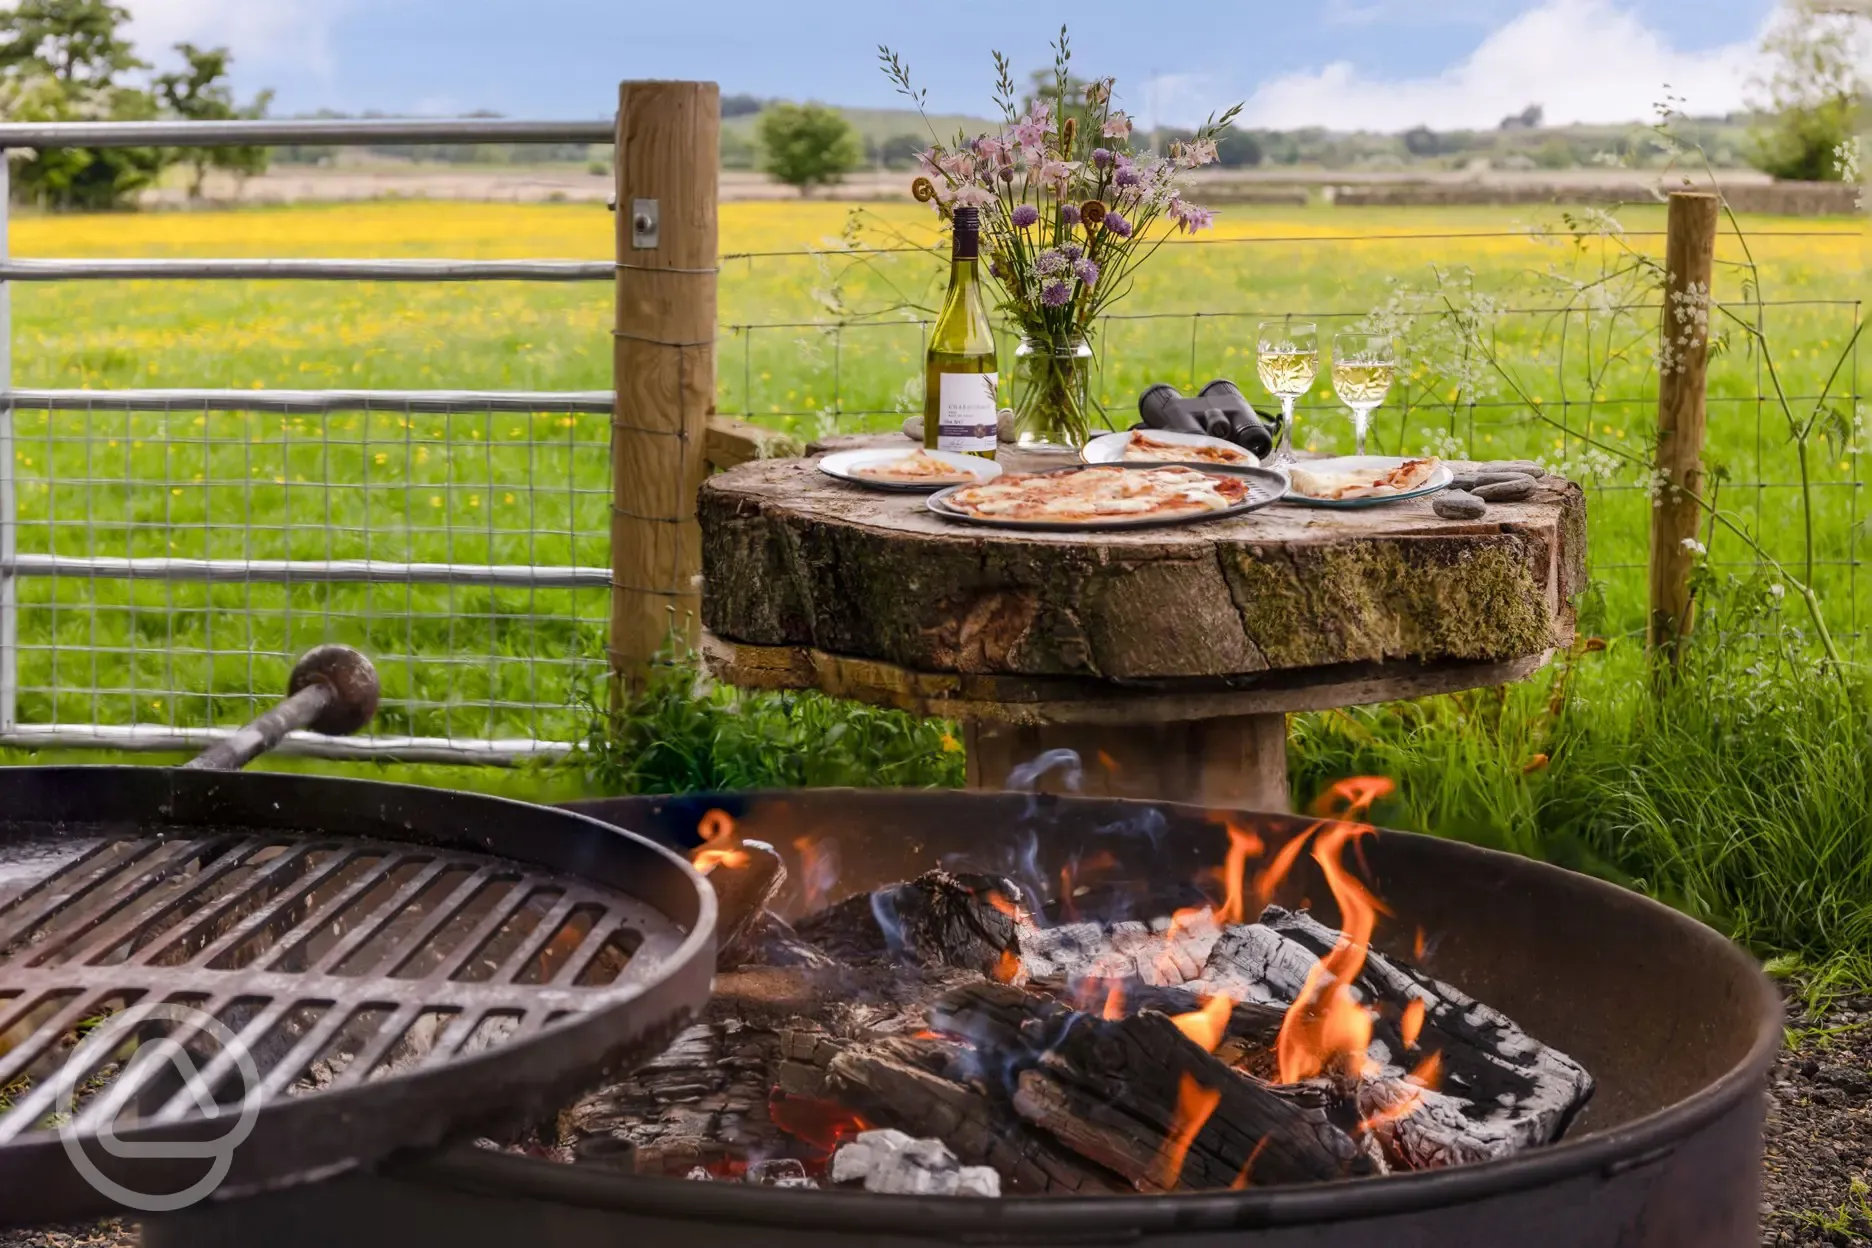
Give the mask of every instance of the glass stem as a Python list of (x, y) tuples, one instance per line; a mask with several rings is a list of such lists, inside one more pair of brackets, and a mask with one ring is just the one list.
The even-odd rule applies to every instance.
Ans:
[(1279, 443), (1272, 461), (1277, 464), (1285, 464), (1295, 462), (1295, 456), (1293, 452), (1294, 430), (1294, 419), (1297, 396), (1279, 396), (1282, 408), (1283, 418)]
[(1363, 456), (1366, 452), (1367, 433), (1373, 408), (1366, 406), (1353, 407), (1353, 414), (1355, 429), (1356, 454)]

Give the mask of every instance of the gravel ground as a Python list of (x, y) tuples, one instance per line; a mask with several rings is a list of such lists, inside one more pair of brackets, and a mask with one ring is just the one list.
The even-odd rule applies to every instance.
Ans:
[[(1830, 1248), (1841, 1245), (1872, 1246), (1872, 996), (1844, 999), (1819, 1015), (1806, 1015), (1796, 1001), (1789, 1004), (1789, 1019), (1798, 1044), (1782, 1053), (1770, 1081), (1765, 1158), (1762, 1244), (1767, 1248)], [(128, 1223), (109, 1222), (93, 1227), (0, 1234), (0, 1248), (134, 1248), (138, 1237)]]
[(1798, 1043), (1782, 1053), (1770, 1081), (1765, 1165), (1762, 1244), (1783, 1248), (1818, 1248), (1823, 1245), (1872, 1245), (1872, 1045), (1872, 996), (1841, 1000), (1823, 1014), (1807, 1016), (1796, 1001), (1789, 1004), (1789, 1025)]

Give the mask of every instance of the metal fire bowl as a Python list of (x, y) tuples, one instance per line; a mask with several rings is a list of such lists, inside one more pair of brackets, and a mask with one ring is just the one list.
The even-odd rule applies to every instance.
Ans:
[[(1388, 831), (1360, 842), (1369, 880), (1397, 917), (1378, 927), (1376, 946), (1408, 959), (1420, 924), (1428, 943), (1419, 965), (1506, 1012), (1532, 1034), (1581, 1060), (1599, 1081), (1596, 1098), (1564, 1142), (1488, 1165), (1311, 1186), (1145, 1198), (918, 1198), (647, 1179), (468, 1150), (437, 1154), (314, 1191), (147, 1223), (145, 1245), (279, 1243), (282, 1226), (296, 1228), (292, 1243), (383, 1242), (736, 1245), (1121, 1243), (1288, 1248), (1500, 1248), (1752, 1248), (1757, 1242), (1764, 1076), (1780, 1038), (1780, 999), (1753, 959), (1711, 930), (1649, 900), (1583, 875), (1458, 843)], [(682, 850), (694, 846), (699, 816), (719, 806), (789, 859), (788, 910), (805, 905), (802, 841), (838, 863), (837, 897), (958, 861), (1053, 882), (1073, 856), (1104, 848), (1142, 880), (1186, 881), (1223, 862), (1226, 834), (1206, 810), (1120, 801), (998, 794), (823, 792), (587, 802), (574, 807)], [(1336, 918), (1319, 872), (1304, 855), (1278, 900)], [(1244, 815), (1272, 852), (1310, 823), (1289, 816)]]

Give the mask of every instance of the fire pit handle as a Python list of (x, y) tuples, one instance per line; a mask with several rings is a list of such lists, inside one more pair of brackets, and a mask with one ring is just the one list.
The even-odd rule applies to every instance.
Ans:
[(183, 766), (190, 770), (237, 770), (273, 748), (292, 731), (307, 730), (330, 736), (348, 736), (369, 724), (377, 709), (381, 687), (373, 665), (361, 652), (338, 644), (317, 647), (303, 656), (292, 671), (286, 699), (226, 739), (216, 743)]

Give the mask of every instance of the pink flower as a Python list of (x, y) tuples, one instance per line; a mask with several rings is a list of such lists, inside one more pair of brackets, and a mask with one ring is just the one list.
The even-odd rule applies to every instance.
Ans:
[(1192, 234), (1206, 228), (1211, 228), (1214, 224), (1214, 213), (1210, 210), (1183, 201), (1180, 196), (1171, 198), (1166, 209), (1168, 214), (1184, 232)]
[(1175, 153), (1177, 165), (1184, 168), (1193, 168), (1212, 163), (1218, 159), (1217, 146), (1215, 140), (1203, 139), (1179, 144)]
[(975, 157), (966, 152), (956, 152), (940, 158), (936, 163), (943, 174), (956, 181), (966, 181), (972, 178), (975, 168)]
[(1038, 180), (1049, 185), (1056, 193), (1063, 193), (1070, 182), (1078, 166), (1076, 162), (1067, 162), (1049, 158), (1040, 166), (1035, 175)]
[(1102, 136), (1108, 138), (1127, 139), (1132, 131), (1132, 122), (1123, 111), (1116, 111), (1111, 114), (1105, 123), (1102, 130)]
[(917, 153), (916, 160), (920, 171), (934, 180), (939, 179), (943, 172), (938, 161), (937, 149), (933, 147)]
[(954, 207), (984, 208), (996, 203), (996, 196), (989, 189), (973, 183), (966, 183), (955, 188), (951, 201)]
[(1009, 154), (1010, 146), (1005, 140), (992, 136), (983, 136), (975, 141), (975, 151), (983, 163), (989, 165), (1003, 163)]
[(1026, 116), (1016, 123), (1012, 129), (1013, 140), (1024, 148), (1035, 149), (1045, 147), (1047, 135), (1051, 133), (1050, 106), (1044, 101), (1036, 101)]

